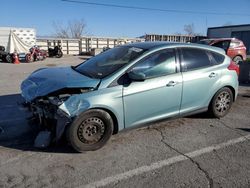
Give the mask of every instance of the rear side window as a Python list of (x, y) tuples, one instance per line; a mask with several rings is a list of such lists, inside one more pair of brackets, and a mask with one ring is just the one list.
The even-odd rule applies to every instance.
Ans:
[(193, 48), (183, 48), (181, 49), (182, 53), (182, 57), (181, 55), (182, 63), (181, 62), (182, 67), (182, 71), (188, 71), (197, 69), (205, 67), (212, 66), (213, 65), (206, 50)]
[(222, 55), (218, 53), (214, 52), (211, 52), (210, 50), (211, 56), (212, 54), (213, 63), (216, 65), (220, 64), (224, 62), (225, 56)]
[(221, 41), (213, 43), (212, 46), (218, 47), (224, 49), (226, 52), (229, 47), (231, 41), (229, 40), (224, 40), (226, 41)]
[(240, 42), (238, 41), (231, 41), (230, 45), (230, 49), (231, 48), (239, 47), (240, 46)]

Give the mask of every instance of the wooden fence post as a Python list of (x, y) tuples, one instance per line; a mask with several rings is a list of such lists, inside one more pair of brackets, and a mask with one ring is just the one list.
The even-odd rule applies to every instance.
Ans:
[(82, 37), (79, 41), (79, 54), (83, 53), (82, 52)]
[(67, 52), (68, 55), (69, 53), (69, 47), (68, 40), (66, 40)]

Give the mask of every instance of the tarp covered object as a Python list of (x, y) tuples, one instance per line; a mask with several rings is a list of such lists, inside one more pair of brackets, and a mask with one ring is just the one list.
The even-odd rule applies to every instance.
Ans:
[(6, 50), (8, 52), (12, 53), (16, 51), (18, 53), (25, 53), (29, 52), (29, 49), (33, 46), (28, 44), (27, 44), (20, 39), (13, 31), (10, 31), (9, 40)]

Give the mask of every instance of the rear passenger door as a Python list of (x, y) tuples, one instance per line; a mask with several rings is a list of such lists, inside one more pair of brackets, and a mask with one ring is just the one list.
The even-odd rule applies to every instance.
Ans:
[[(214, 59), (212, 52), (208, 51), (204, 49), (196, 48), (180, 48), (181, 69), (183, 78), (183, 90), (180, 114), (184, 114), (192, 111), (199, 110), (206, 108), (209, 104), (211, 98), (217, 90), (219, 86), (221, 71), (218, 64), (223, 62), (224, 59), (219, 60), (217, 64)], [(220, 55), (223, 57), (225, 56)]]

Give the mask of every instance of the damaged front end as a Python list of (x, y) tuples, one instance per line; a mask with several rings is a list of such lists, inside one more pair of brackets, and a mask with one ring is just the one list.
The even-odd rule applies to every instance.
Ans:
[(35, 146), (41, 148), (47, 147), (51, 142), (57, 142), (62, 136), (67, 125), (71, 123), (73, 117), (58, 107), (74, 95), (75, 96), (92, 90), (96, 90), (99, 86), (102, 80), (88, 77), (78, 72), (72, 67), (56, 67), (54, 68), (43, 68), (35, 71), (26, 79), (22, 82), (21, 87), (22, 95), (25, 101), (26, 101), (25, 106), (27, 106), (33, 115), (31, 119), (36, 121), (39, 125), (41, 131), (38, 135), (35, 141)]
[(60, 109), (60, 105), (62, 105), (67, 99), (73, 95), (80, 94), (94, 90), (90, 88), (83, 89), (79, 89), (73, 88), (75, 89), (65, 89), (52, 93), (47, 96), (37, 98), (30, 102), (25, 103), (25, 106), (32, 112), (32, 116), (30, 120), (38, 123), (40, 131), (35, 140), (34, 146), (38, 148), (44, 148), (48, 147), (50, 143), (57, 143), (60, 139), (65, 131), (65, 128), (72, 122), (72, 118), (66, 113)]

